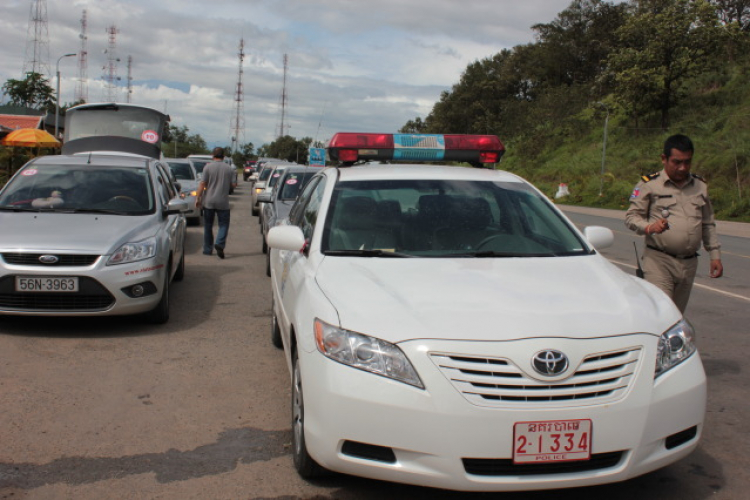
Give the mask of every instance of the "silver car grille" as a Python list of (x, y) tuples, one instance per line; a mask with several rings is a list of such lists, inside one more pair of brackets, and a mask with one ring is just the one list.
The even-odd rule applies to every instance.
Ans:
[(50, 267), (68, 266), (79, 267), (87, 267), (93, 265), (99, 259), (100, 255), (82, 255), (54, 254), (58, 259), (57, 263), (52, 264), (40, 262), (40, 257), (51, 254), (33, 253), (2, 253), (2, 258), (5, 263), (11, 265), (37, 266)]
[(432, 359), (442, 372), (465, 398), (474, 404), (482, 406), (513, 407), (527, 407), (532, 404), (540, 405), (559, 404), (566, 406), (578, 406), (608, 403), (622, 398), (634, 378), (641, 351), (639, 346), (606, 353), (593, 354), (585, 357), (572, 375), (561, 381), (547, 382), (529, 377), (509, 359), (435, 353), (431, 354)]

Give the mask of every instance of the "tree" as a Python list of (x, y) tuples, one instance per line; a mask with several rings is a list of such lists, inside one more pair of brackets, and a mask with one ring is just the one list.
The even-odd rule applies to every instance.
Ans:
[(49, 81), (41, 74), (34, 72), (29, 72), (24, 79), (20, 80), (10, 79), (3, 85), (2, 90), (7, 95), (10, 100), (11, 104), (47, 111), (55, 109), (55, 100), (53, 88), (49, 85)]
[(242, 145), (240, 151), (236, 151), (231, 155), (234, 165), (240, 167), (244, 166), (247, 161), (252, 159), (256, 157), (254, 154), (254, 147), (253, 143), (247, 143)]
[(661, 125), (665, 130), (669, 124), (669, 112), (684, 95), (684, 84), (689, 78), (699, 75), (719, 63), (718, 54), (724, 34), (719, 24), (715, 9), (705, 0), (640, 0), (635, 3), (634, 13), (616, 33), (620, 47), (609, 55), (610, 75), (615, 86), (615, 99), (636, 118), (652, 109), (661, 112)]
[(186, 157), (191, 154), (209, 154), (206, 142), (199, 134), (189, 134), (189, 128), (186, 126), (179, 126), (169, 124), (162, 139), (163, 142), (162, 149), (166, 154), (170, 154), (175, 157)]
[(293, 136), (286, 135), (278, 138), (270, 144), (265, 144), (258, 149), (258, 156), (271, 157), (302, 164), (307, 163), (308, 157), (308, 150), (313, 141), (309, 136), (297, 141)]

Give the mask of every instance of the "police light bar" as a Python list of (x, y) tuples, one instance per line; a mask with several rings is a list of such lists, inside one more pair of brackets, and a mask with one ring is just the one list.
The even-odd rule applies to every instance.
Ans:
[(473, 164), (497, 163), (505, 152), (505, 148), (496, 135), (453, 135), (431, 134), (389, 134), (367, 133), (336, 133), (329, 142), (328, 149), (330, 158), (348, 164), (360, 161), (390, 161), (441, 162), (445, 161), (466, 162)]

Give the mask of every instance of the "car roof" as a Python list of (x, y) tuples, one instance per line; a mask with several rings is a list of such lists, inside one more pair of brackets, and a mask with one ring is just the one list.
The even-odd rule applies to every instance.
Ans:
[(427, 164), (369, 164), (349, 167), (337, 167), (340, 182), (367, 180), (409, 179), (414, 180), (433, 180), (437, 179), (479, 181), (528, 183), (526, 181), (514, 174), (505, 171), (482, 168), (476, 168), (455, 166)]
[(99, 166), (136, 167), (143, 167), (156, 161), (154, 159), (140, 156), (121, 156), (109, 154), (76, 154), (74, 155), (51, 155), (39, 157), (33, 160), (31, 164), (40, 166), (47, 165), (85, 165), (89, 164)]

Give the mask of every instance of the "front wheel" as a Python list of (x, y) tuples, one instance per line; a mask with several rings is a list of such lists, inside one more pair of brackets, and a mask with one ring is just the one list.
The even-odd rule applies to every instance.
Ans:
[(146, 318), (150, 323), (159, 324), (165, 324), (169, 319), (170, 314), (169, 301), (169, 294), (170, 276), (169, 267), (165, 271), (165, 277), (161, 299), (155, 308), (147, 313), (146, 314)]
[(308, 454), (306, 447), (304, 432), (304, 403), (301, 374), (296, 350), (292, 352), (293, 374), (292, 397), (292, 425), (293, 437), (292, 435), (293, 460), (295, 468), (300, 476), (307, 479), (318, 477), (325, 474), (325, 470)]

